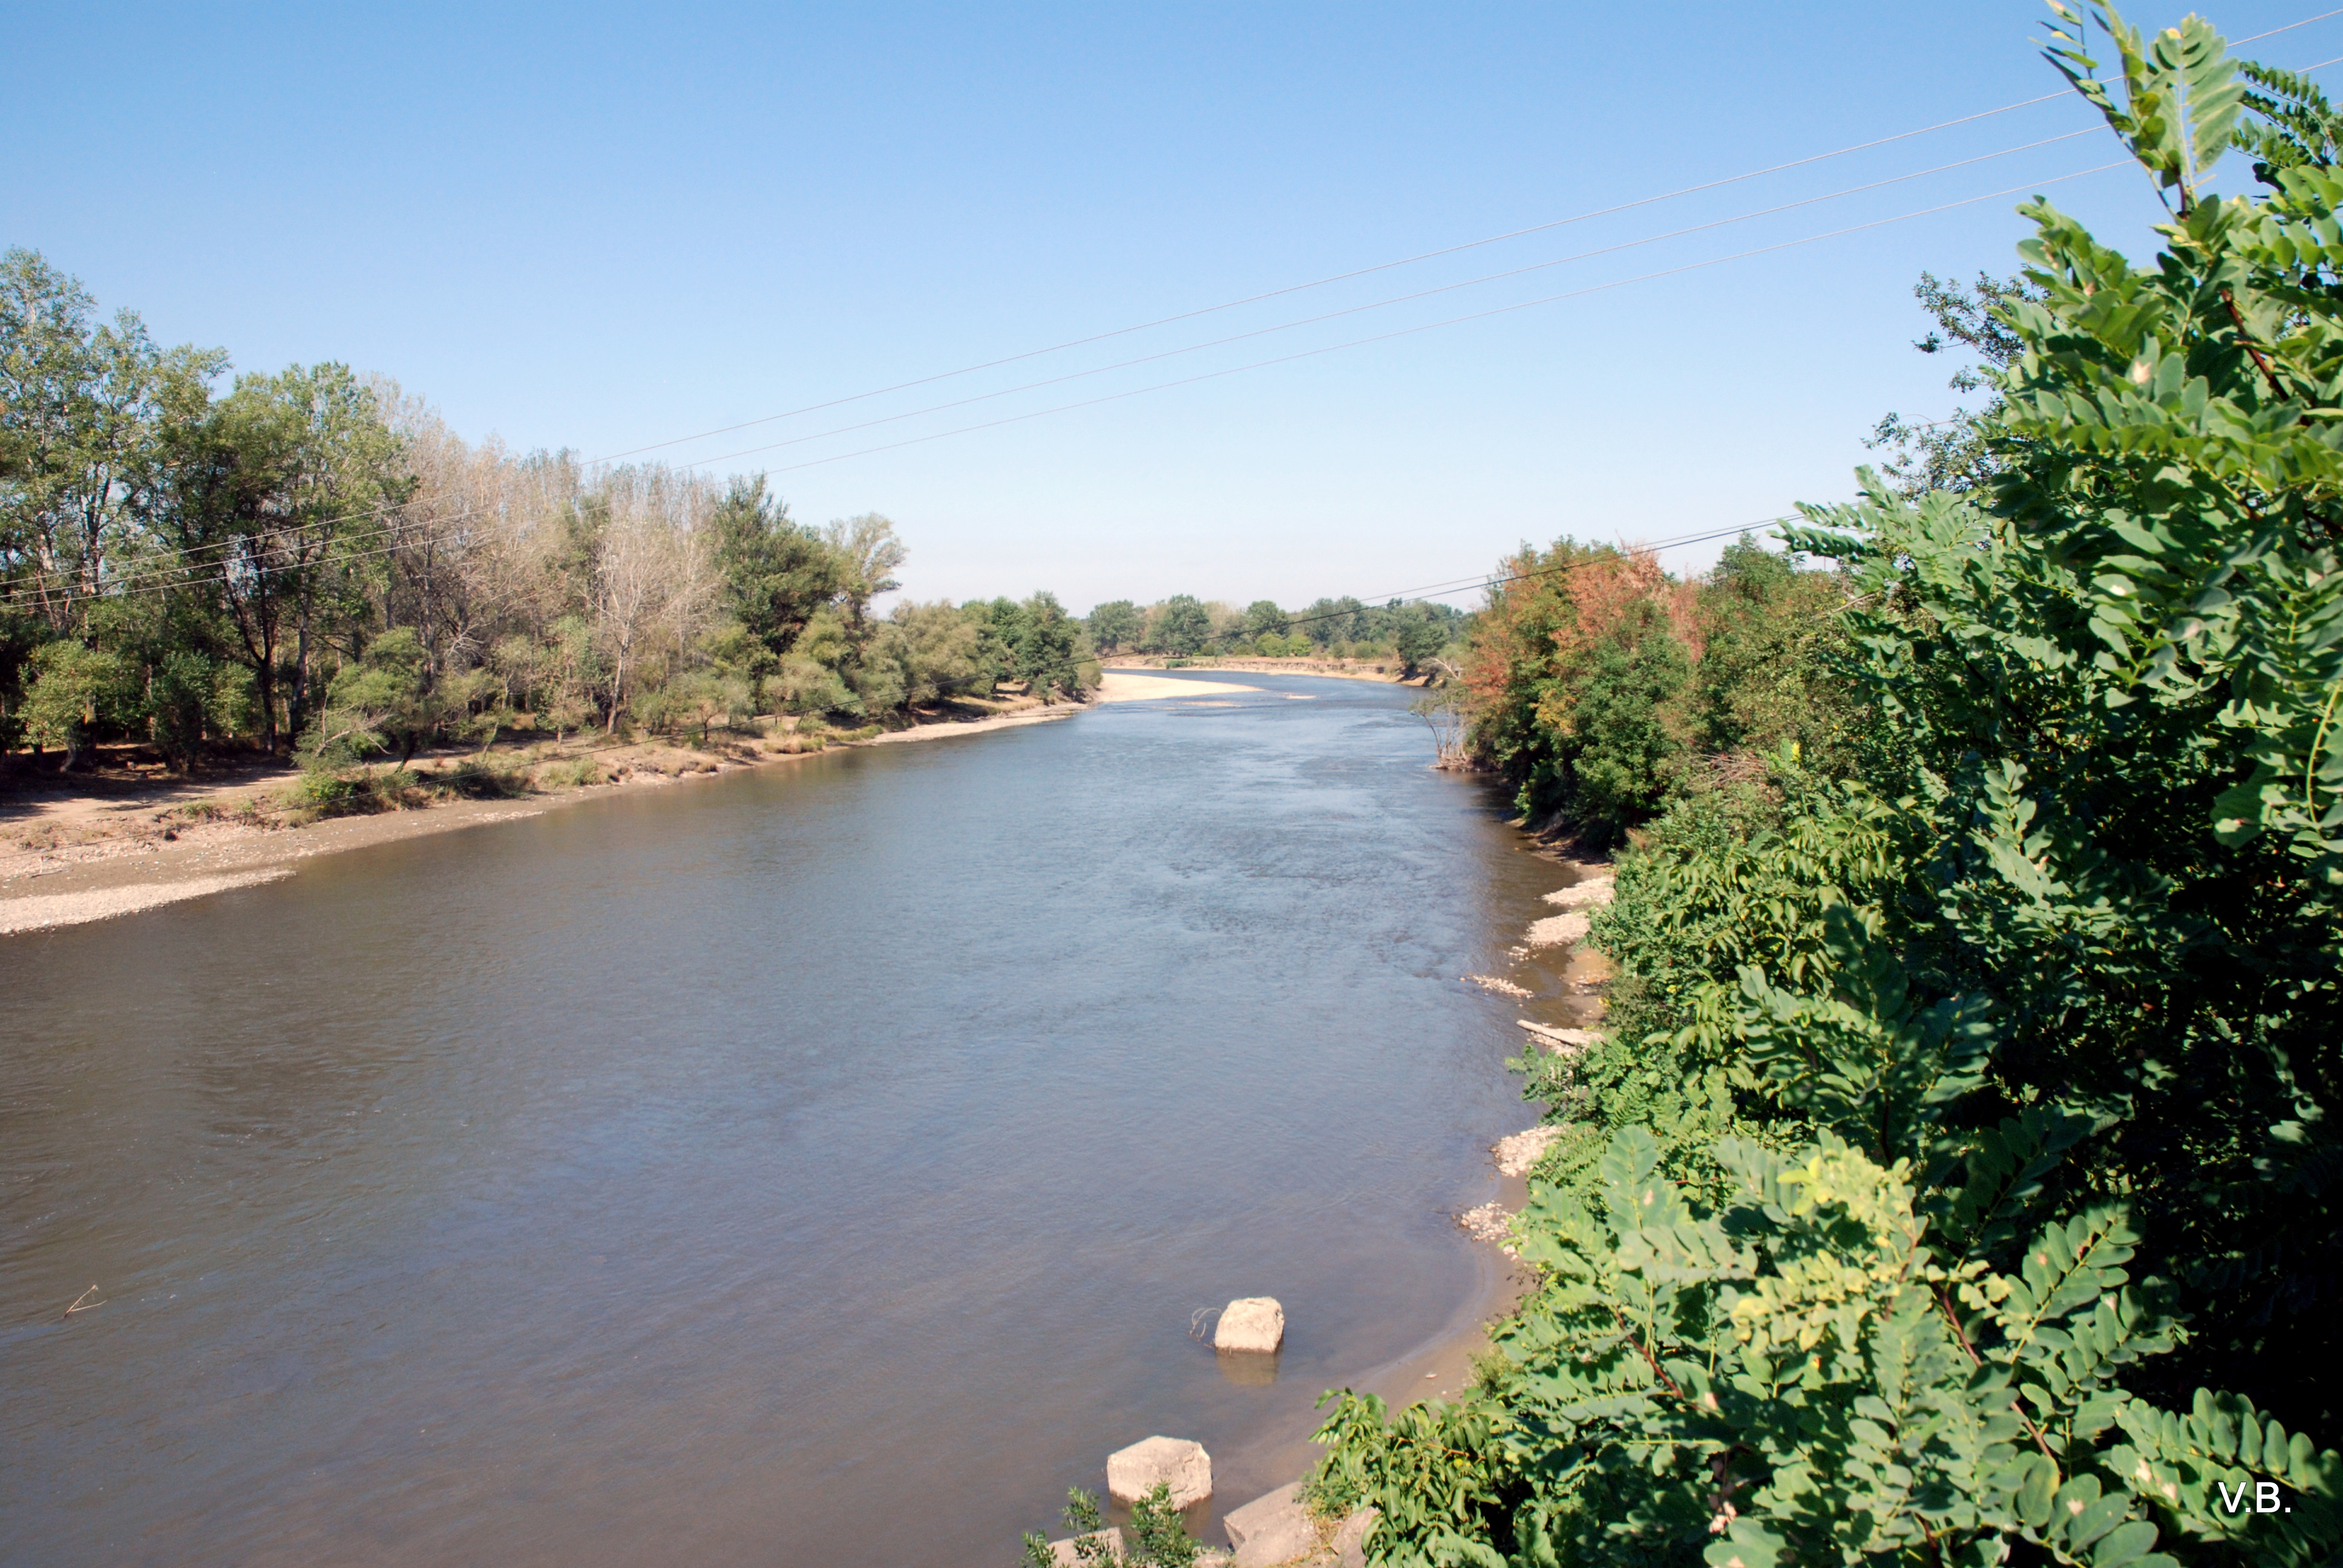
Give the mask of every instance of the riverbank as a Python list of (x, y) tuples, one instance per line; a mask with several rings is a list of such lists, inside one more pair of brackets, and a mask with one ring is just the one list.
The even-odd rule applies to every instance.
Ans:
[[(704, 749), (659, 740), (516, 743), (420, 756), (406, 770), (413, 781), (382, 793), (383, 809), (327, 815), (302, 799), (302, 777), (295, 768), (245, 762), (189, 780), (128, 765), (107, 769), (93, 779), (16, 779), (0, 800), (0, 936), (55, 929), (125, 915), (282, 878), (316, 856), (538, 815), (555, 807), (618, 790), (654, 789), (751, 767), (784, 764), (838, 749), (949, 738), (1071, 718), (1081, 706), (1016, 700), (914, 717), (911, 727), (872, 734), (848, 732), (811, 745), (799, 730), (776, 724), (767, 735), (721, 735)], [(367, 769), (368, 779), (387, 777), (389, 769)]]
[[(1454, 1399), (1472, 1386), (1482, 1360), (1492, 1352), (1493, 1332), (1514, 1313), (1538, 1281), (1535, 1269), (1518, 1261), (1513, 1246), (1512, 1221), (1527, 1204), (1530, 1172), (1552, 1143), (1555, 1124), (1538, 1121), (1489, 1151), (1498, 1177), (1495, 1199), (1455, 1218), (1473, 1241), (1478, 1271), (1474, 1284), (1441, 1332), (1400, 1358), (1363, 1372), (1348, 1384), (1353, 1392), (1379, 1396), (1393, 1411), (1425, 1401)], [(1500, 973), (1460, 976), (1459, 983), (1514, 1000), (1523, 1014), (1522, 1053), (1571, 1054), (1599, 1025), (1605, 1004), (1601, 992), (1612, 973), (1606, 959), (1586, 945), (1586, 913), (1611, 901), (1612, 870), (1609, 863), (1574, 859), (1526, 833), (1517, 849), (1554, 864), (1557, 885), (1519, 913), (1526, 927)], [(1314, 1415), (1306, 1427), (1267, 1428), (1230, 1452), (1243, 1470), (1307, 1479), (1315, 1470), (1321, 1452), (1310, 1435), (1319, 1422)], [(1325, 1549), (1294, 1562), (1301, 1568), (1347, 1567), (1352, 1560)], [(1232, 1508), (1250, 1499), (1230, 1499)]]

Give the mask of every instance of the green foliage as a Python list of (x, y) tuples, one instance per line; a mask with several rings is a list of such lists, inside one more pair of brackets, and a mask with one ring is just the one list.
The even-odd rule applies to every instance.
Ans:
[(1146, 646), (1150, 650), (1178, 656), (1192, 656), (1203, 650), (1213, 631), (1209, 612), (1201, 601), (1190, 595), (1174, 595), (1151, 613), (1146, 634)]
[[(1609, 1040), (1572, 1059), (1541, 1059), (1533, 1084), (1567, 1122), (1518, 1227), (1543, 1281), (1499, 1339), (1504, 1364), (1437, 1421), (1446, 1452), (1435, 1474), (1397, 1442), (1409, 1421), (1347, 1398), (1331, 1421), (1324, 1484), (1386, 1508), (1378, 1563), (2329, 1563), (2343, 1548), (2335, 1494), (2343, 1462), (2302, 1432), (2338, 1415), (2338, 981), (2343, 981), (2343, 561), (2337, 558), (2343, 470), (2330, 411), (2343, 401), (2343, 186), (2313, 156), (2271, 168), (2271, 196), (2214, 201), (2202, 184), (2236, 127), (2237, 76), (2200, 20), (2146, 40), (2108, 15), (2121, 79), (2101, 86), (2075, 26), (2052, 49), (2179, 206), (2155, 266), (2140, 269), (2041, 203), (2021, 286), (1995, 294), (1983, 466), (1957, 486), (1911, 492), (1870, 476), (1855, 505), (1809, 509), (1790, 547), (1840, 565), (1833, 624), (1760, 769), (1687, 779), (1622, 865), (1594, 937), (1621, 966)], [(1492, 608), (1476, 656), (1489, 745), (1544, 766), (1574, 760), (1541, 713), (1571, 719), (1615, 628), (1622, 572), (1578, 551), (1584, 581)], [(1756, 595), (1781, 574), (1745, 559), (1706, 588)], [(1797, 709), (1828, 702), (1834, 759), (1813, 758)], [(1715, 734), (1744, 710), (1702, 696)]]
[(461, 710), (433, 685), (428, 658), (415, 630), (402, 627), (385, 633), (335, 677), (322, 709), (297, 749), (306, 769), (332, 770), (378, 752), (396, 751), (400, 768)]
[[(1082, 1568), (1109, 1568), (1110, 1564), (1128, 1564), (1131, 1568), (1192, 1568), (1198, 1555), (1198, 1543), (1187, 1533), (1180, 1512), (1172, 1506), (1168, 1484), (1159, 1482), (1149, 1493), (1133, 1503), (1130, 1522), (1121, 1531), (1123, 1552), (1116, 1555), (1110, 1537), (1103, 1533), (1103, 1519), (1095, 1496), (1077, 1487), (1069, 1491), (1063, 1523), (1073, 1537), (1073, 1561)], [(1023, 1536), (1024, 1562), (1031, 1568), (1051, 1568), (1057, 1562), (1050, 1540), (1035, 1532)]]
[[(241, 376), (224, 393), (213, 385), (228, 362), (216, 351), (157, 348), (132, 314), (99, 324), (87, 291), (30, 251), (0, 255), (0, 742), (64, 746), (75, 760), (96, 740), (148, 739), (184, 769), (223, 739), (277, 749), (289, 734), (302, 760), (335, 769), (386, 749), (405, 757), (429, 740), (489, 740), (517, 724), (568, 734), (591, 722), (711, 734), (774, 709), (868, 719), (1022, 678), (1047, 697), (1080, 697), (1096, 684), (1082, 631), (1046, 593), (1022, 602), (1023, 630), (988, 657), (986, 607), (910, 606), (882, 620), (873, 604), (897, 588), (906, 552), (890, 519), (870, 513), (816, 528), (796, 522), (757, 475), (719, 485), (655, 463), (584, 472), (566, 453), (507, 454), (493, 442), (469, 447), (396, 386), (331, 363)], [(72, 643), (100, 663), (37, 648)]]
[(2274, 184), (2277, 170), (2306, 166), (2328, 168), (2338, 163), (2338, 131), (2343, 131), (2343, 119), (2317, 84), (2293, 72), (2239, 61), (2237, 73), (2261, 91), (2246, 90), (2242, 104), (2260, 117), (2237, 127), (2237, 144), (2257, 156), (2255, 176), (2265, 184)]
[(1725, 758), (1792, 740), (1810, 744), (1816, 758), (1837, 758), (1845, 749), (1844, 703), (1825, 666), (1835, 644), (1817, 628), (1840, 598), (1833, 580), (1744, 538), (1704, 583), (1672, 580), (1651, 558), (1564, 540), (1544, 552), (1527, 548), (1504, 564), (1504, 581), (1474, 623), (1463, 676), (1472, 701), (1472, 748), (1480, 760), (1517, 785), (1516, 804), (1525, 816), (1565, 824), (1591, 849), (1615, 843), (1678, 796), (1701, 785), (1711, 758)]
[(154, 671), (147, 703), (154, 742), (176, 770), (186, 773), (203, 755), (206, 740), (212, 732), (228, 728), (222, 720), (220, 668), (215, 661), (197, 649), (174, 648), (166, 653)]
[(1097, 605), (1088, 618), (1087, 624), (1092, 644), (1102, 652), (1115, 652), (1136, 647), (1143, 633), (1143, 619), (1136, 605), (1130, 599), (1119, 599)]
[(1442, 619), (1419, 608), (1399, 617), (1393, 634), (1393, 651), (1402, 663), (1403, 675), (1409, 677), (1419, 674), (1427, 661), (1438, 655), (1448, 643), (1448, 628)]
[(131, 669), (119, 656), (109, 650), (89, 647), (75, 639), (59, 639), (37, 648), (29, 661), (27, 686), (18, 716), (32, 744), (63, 749), (69, 769), (85, 749), (101, 723), (120, 714), (132, 701)]
[(786, 504), (768, 496), (763, 474), (734, 478), (710, 516), (725, 608), (745, 630), (776, 655), (785, 654), (817, 610), (830, 602), (842, 588), (849, 565), (820, 530), (792, 521)]

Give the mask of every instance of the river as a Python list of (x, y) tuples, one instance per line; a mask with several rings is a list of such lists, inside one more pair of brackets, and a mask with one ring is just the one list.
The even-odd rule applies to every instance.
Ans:
[[(1059, 723), (831, 754), (310, 861), (292, 879), (107, 923), (0, 940), (0, 1550), (8, 1563), (1013, 1563), (1020, 1530), (1051, 1526), (1068, 1484), (1100, 1487), (1107, 1452), (1156, 1432), (1204, 1442), (1226, 1507), (1279, 1483), (1317, 1393), (1403, 1356), (1469, 1312), (1489, 1269), (1449, 1217), (1496, 1192), (1486, 1146), (1534, 1119), (1504, 1070), (1518, 1007), (1458, 981), (1497, 971), (1554, 870), (1523, 853), (1487, 789), (1437, 771), (1406, 691), (1365, 682), (1245, 675), (1259, 693), (1100, 708)], [(1282, 1299), (1290, 1328), (1273, 1382), (1232, 1378), (1189, 1330), (1195, 1311), (1256, 1293)]]

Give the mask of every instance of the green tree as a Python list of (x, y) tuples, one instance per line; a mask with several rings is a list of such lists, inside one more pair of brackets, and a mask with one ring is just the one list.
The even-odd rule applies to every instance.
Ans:
[(89, 606), (138, 561), (142, 519), (156, 507), (166, 475), (162, 443), (166, 428), (202, 417), (209, 380), (226, 366), (225, 354), (189, 347), (159, 350), (135, 313), (121, 311), (110, 325), (94, 322), (95, 303), (84, 286), (33, 252), (16, 247), (0, 255), (0, 576), (43, 619), (53, 636), (83, 629)]
[(50, 641), (35, 651), (30, 661), (30, 678), (19, 717), (35, 749), (52, 746), (64, 752), (62, 768), (68, 772), (77, 767), (94, 742), (100, 723), (116, 718), (135, 701), (129, 670), (119, 656), (110, 650), (91, 648), (75, 638)]
[(1081, 667), (1087, 655), (1081, 624), (1068, 614), (1054, 595), (1044, 591), (1034, 594), (1019, 607), (1021, 626), (1015, 645), (1016, 665), (1019, 676), (1029, 682), (1033, 694), (1047, 700), (1052, 689), (1078, 700), (1086, 689)]
[(1318, 598), (1292, 619), (1302, 631), (1320, 648), (1353, 642), (1366, 636), (1366, 608), (1356, 598), (1346, 596), (1340, 598)]
[(1150, 628), (1150, 645), (1153, 650), (1179, 657), (1195, 656), (1204, 648), (1213, 634), (1209, 612), (1202, 602), (1190, 595), (1174, 595), (1164, 602)]
[(397, 441), (381, 418), (375, 394), (341, 366), (329, 364), (273, 376), (242, 376), (231, 396), (212, 406), (204, 420), (174, 433), (172, 496), (164, 514), (169, 543), (206, 566), (189, 585), (232, 631), (234, 647), (255, 678), (266, 748), (277, 744), (281, 694), (286, 729), (306, 729), (312, 672), (318, 657), (348, 621), (364, 615), (367, 581), (380, 569), (378, 545), (392, 508), (407, 489)]
[(429, 656), (415, 628), (399, 627), (370, 641), (360, 658), (343, 666), (330, 683), (323, 707), (300, 739), (298, 751), (306, 766), (326, 769), (338, 769), (377, 752), (395, 751), (400, 767), (461, 714), (461, 706), (434, 686)]
[(1143, 629), (1143, 618), (1136, 606), (1130, 599), (1119, 599), (1097, 605), (1088, 618), (1088, 627), (1092, 643), (1101, 653), (1111, 653), (1138, 645)]
[(1393, 634), (1394, 653), (1402, 662), (1403, 676), (1412, 677), (1421, 674), (1426, 662), (1437, 657), (1448, 644), (1448, 628), (1440, 618), (1426, 612), (1423, 607), (1413, 607), (1413, 611), (1399, 618)]
[(1282, 636), (1287, 631), (1290, 618), (1273, 600), (1262, 599), (1252, 602), (1243, 612), (1242, 635), (1249, 639), (1257, 640), (1265, 636)]
[(722, 577), (724, 608), (776, 655), (786, 653), (816, 611), (840, 593), (850, 569), (858, 569), (821, 531), (794, 523), (785, 504), (768, 496), (764, 475), (733, 478), (709, 520), (716, 538), (716, 566)]
[(1584, 837), (1593, 846), (1607, 845), (1659, 807), (1674, 780), (1676, 766), (1686, 748), (1673, 721), (1672, 706), (1691, 675), (1691, 659), (1657, 608), (1647, 602), (1635, 606), (1624, 622), (1596, 645), (1568, 687), (1553, 692), (1549, 700), (1567, 696), (1566, 727), (1574, 740), (1569, 766), (1573, 776), (1572, 811)]

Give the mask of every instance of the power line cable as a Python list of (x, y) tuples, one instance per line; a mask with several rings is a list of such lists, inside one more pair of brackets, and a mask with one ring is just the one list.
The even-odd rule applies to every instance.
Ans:
[[(1786, 241), (1481, 311), (1119, 392), (785, 466), (770, 471), (788, 473), (1141, 396), (1393, 339), (1764, 255), (1928, 216), (2133, 165), (2126, 159), (2047, 179)], [(783, 442), (739, 450), (680, 466), (689, 467), (702, 467), (754, 455), (792, 443)]]
[[(620, 457), (704, 437), (706, 436), (746, 427), (795, 416), (795, 415), (830, 407), (1146, 329), (1149, 327), (1219, 311), (1224, 309), (1414, 263), (1466, 249), (1475, 248), (1504, 239), (1554, 227), (1730, 184), (1734, 185), (1760, 176), (1825, 160), (1943, 129), (1988, 117), (2064, 95), (2063, 90), (1946, 122), (1940, 122), (1938, 124), (1860, 144), (1784, 164), (1690, 187), (1684, 187), (1682, 190), (1643, 199), (1621, 206), (1604, 209), (1222, 304), (995, 361), (898, 385), (897, 387), (880, 389), (870, 393), (858, 394), (853, 397), (840, 399), (825, 405), (809, 406), (808, 408), (794, 411), (790, 414), (778, 415), (613, 455), (612, 457), (584, 461), (579, 466), (583, 467), (591, 467)], [(964, 434), (1005, 424), (1018, 422), (1054, 412), (1069, 411), (1076, 408), (1119, 399), (1151, 390), (1161, 390), (1206, 379), (1236, 373), (1250, 368), (1259, 368), (1612, 288), (1640, 281), (1646, 281), (1681, 272), (1695, 269), (1958, 207), (2007, 194), (2013, 194), (2016, 190), (2029, 188), (2026, 186), (2010, 187), (2008, 190), (1988, 193), (1979, 197), (1967, 198), (1961, 202), (1944, 204), (1943, 206), (1902, 215), (1896, 216), (1784, 243), (1785, 244), (1741, 252), (1735, 255), (1647, 274), (1580, 290), (1555, 295), (1498, 308), (1497, 309), (1428, 324), (1397, 332), (1336, 344), (1294, 356), (1286, 356), (1208, 374), (1120, 393), (1109, 397), (1061, 406), (1059, 407), (1025, 414), (1007, 419), (971, 426), (914, 438), (914, 440), (864, 449), (856, 453), (840, 454), (778, 471), (795, 471), (796, 468), (809, 467), (858, 456), (863, 456), (957, 434)], [(1151, 356), (1112, 366), (1101, 367), (1101, 369), (1031, 384), (1029, 387), (1009, 389), (1010, 392), (1030, 389), (1105, 371), (1152, 361), (1151, 360), (1172, 357), (1172, 355), (1209, 347), (1302, 325), (1310, 324), (1372, 308), (1380, 308), (1382, 306), (1404, 302), (1427, 296), (1455, 289), (1835, 198), (2085, 135), (2097, 127), (2086, 127), (2086, 129), (2004, 150), (2001, 153), (1981, 155), (1980, 156), (1857, 187), (1850, 187), (1846, 190), (1672, 232), (1663, 236), (1652, 236), (1650, 239), (1639, 240), (1513, 270), (1487, 276), (1478, 279), (1397, 297), (1393, 299), (1312, 317), (1279, 327), (1271, 327), (1196, 346), (1187, 349), (1174, 350), (1157, 356)], [(7, 592), (20, 591), (26, 583), (46, 578), (71, 582), (77, 580), (77, 574), (57, 569), (38, 569), (29, 574), (10, 578), (0, 584), (0, 589), (5, 589)], [(2328, 11), (2256, 35), (2235, 39), (2232, 43), (2247, 43), (2330, 18), (2333, 16), (2343, 15), (2343, 8)], [(415, 503), (413, 501), (383, 504), (353, 514), (344, 514), (339, 518), (329, 518), (317, 520), (321, 523), (357, 520), (391, 512), (397, 512)], [(699, 461), (682, 467), (696, 467), (709, 466), (709, 464), (730, 460), (731, 457), (752, 455), (811, 439), (821, 438), (819, 436), (797, 438)], [(196, 547), (184, 547), (181, 549), (161, 553), (186, 558), (206, 550), (234, 550), (246, 541), (241, 538)], [(184, 568), (154, 568), (152, 561), (156, 558), (153, 555), (142, 557), (139, 570), (128, 580), (136, 581), (140, 578), (172, 571), (183, 570)], [(2042, 185), (2059, 183), (2122, 166), (2121, 163), (2099, 166), (2041, 182)], [(458, 521), (473, 514), (475, 508), (467, 508), (453, 518), (429, 519), (415, 525), (408, 525), (407, 527), (413, 528), (416, 531), (427, 529), (437, 522)], [(971, 398), (920, 411), (914, 413), (935, 412), (966, 405), (968, 402), (982, 401), (984, 398)], [(2304, 73), (2343, 62), (2343, 55), (2299, 68)], [(310, 525), (296, 525), (286, 529), (273, 530), (279, 538), (293, 537)], [(869, 425), (853, 426), (823, 434), (838, 434), (869, 427)], [(988, 397), (1010, 395), (1007, 392), (986, 395)], [(890, 419), (870, 422), (870, 424), (891, 422)], [(894, 416), (898, 419), (915, 415)], [(385, 552), (365, 552), (371, 555)], [(114, 579), (109, 579), (109, 587)]]
[[(1036, 418), (1302, 359), (1512, 312), (1816, 242), (1967, 206), (2126, 166), (2127, 159), (2097, 167), (1824, 233), (1578, 289), (1289, 355), (964, 427), (785, 467), (777, 472), (789, 472)], [(214, 581), (226, 582), (238, 572), (251, 576), (271, 575), (317, 563), (295, 562), (272, 567), (230, 566), (215, 576), (211, 568), (226, 563), (210, 563), (196, 575), (109, 592), (109, 598), (136, 598)], [(787, 441), (709, 458), (683, 467), (695, 468), (797, 443)], [(340, 554), (334, 558), (342, 561), (363, 559), (396, 552), (401, 546), (394, 544), (380, 548)], [(241, 540), (220, 541), (221, 548), (235, 548)], [(188, 571), (186, 568), (161, 568), (164, 573)], [(279, 530), (280, 538), (295, 530)]]
[[(642, 446), (590, 460), (594, 464), (611, 462), (1001, 367), (1448, 256), (1826, 161), (2042, 104), (2068, 95), (2070, 89), (2063, 89), (1956, 118), (1739, 174), (1373, 265), (1001, 357), (801, 407)], [(2234, 44), (2252, 42), (2343, 15), (2340, 7), (2259, 33), (2229, 41)]]
[[(1452, 283), (1016, 386), (779, 441), (755, 450), (774, 450), (997, 399), (1418, 300), (1821, 204), (2094, 134), (2101, 127), (2091, 127), (1835, 191)], [(716, 457), (682, 465), (699, 467), (726, 459)]]
[[(1477, 277), (996, 391), (786, 440), (765, 449), (792, 446), (1069, 382), (1440, 295), (1845, 197), (2090, 135), (2098, 128), (2094, 126), (1851, 187)], [(313, 525), (297, 524), (263, 533), (165, 552), (149, 552), (126, 577), (108, 580), (118, 588), (179, 568), (156, 565), (159, 554), (189, 558), (213, 551), (221, 558), (246, 546), (246, 538), (297, 538)], [(382, 503), (368, 510), (325, 521), (353, 521), (405, 509), (414, 501)], [(16, 581), (76, 582), (78, 574), (50, 568)], [(420, 531), (430, 528), (437, 519), (412, 526)]]

